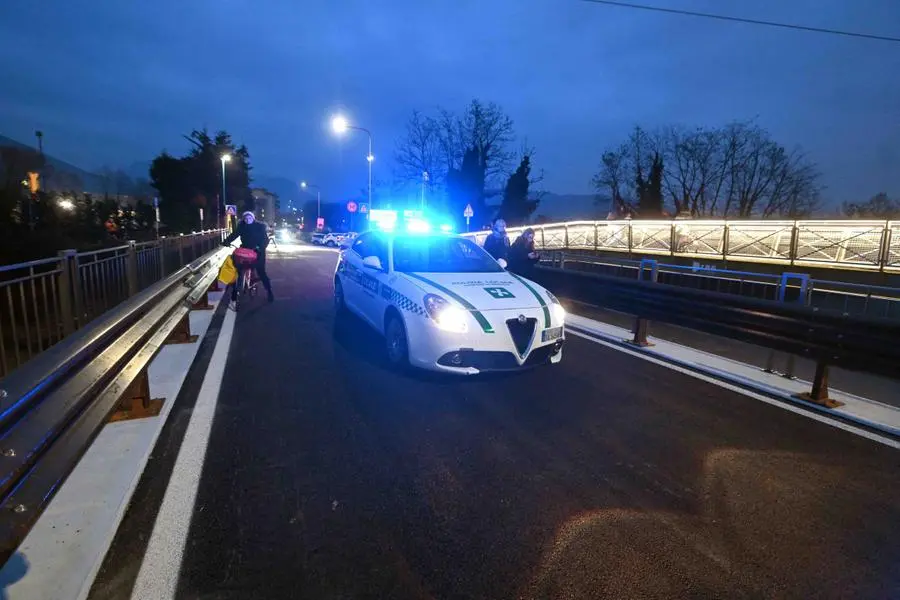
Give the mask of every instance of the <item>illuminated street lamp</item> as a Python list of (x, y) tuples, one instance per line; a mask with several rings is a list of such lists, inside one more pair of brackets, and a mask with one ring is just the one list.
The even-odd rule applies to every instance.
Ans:
[(58, 200), (58, 207), (66, 211), (71, 211), (75, 209), (75, 203), (70, 199), (65, 198)]
[(219, 209), (220, 205), (227, 205), (226, 190), (226, 172), (225, 167), (226, 163), (231, 161), (231, 154), (226, 153), (221, 156), (222, 172), (222, 203), (217, 203), (216, 210), (216, 228), (221, 226)]
[(316, 189), (317, 201), (317, 222), (321, 215), (320, 206), (320, 190), (319, 185), (309, 184), (305, 181), (301, 181), (301, 188), (305, 190), (305, 189), (310, 188)]
[(368, 201), (370, 209), (372, 208), (372, 164), (374, 157), (372, 149), (373, 143), (373, 137), (371, 132), (367, 129), (362, 127), (351, 125), (343, 115), (338, 115), (332, 118), (332, 129), (336, 135), (343, 135), (347, 130), (355, 130), (365, 132), (368, 136), (368, 153), (366, 157), (368, 165)]

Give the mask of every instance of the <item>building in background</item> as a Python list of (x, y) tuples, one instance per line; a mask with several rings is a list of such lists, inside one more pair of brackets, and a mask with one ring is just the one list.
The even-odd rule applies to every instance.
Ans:
[(275, 226), (278, 215), (278, 196), (264, 188), (251, 188), (251, 194), (255, 202), (257, 220), (266, 223), (271, 226)]

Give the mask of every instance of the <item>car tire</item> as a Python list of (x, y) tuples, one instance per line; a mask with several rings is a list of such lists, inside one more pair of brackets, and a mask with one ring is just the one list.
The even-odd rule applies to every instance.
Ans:
[(347, 308), (342, 284), (339, 277), (335, 277), (334, 284), (334, 303), (335, 311), (338, 316), (342, 316), (347, 312)]
[(408, 339), (404, 325), (400, 317), (396, 315), (389, 315), (385, 327), (385, 353), (389, 364), (393, 367), (399, 369), (403, 369), (409, 366)]
[(336, 243), (330, 240), (325, 244), (325, 245), (329, 247), (336, 247)]

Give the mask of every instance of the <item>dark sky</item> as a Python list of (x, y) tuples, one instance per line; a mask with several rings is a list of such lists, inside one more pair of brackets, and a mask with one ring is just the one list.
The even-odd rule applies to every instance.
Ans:
[[(375, 133), (376, 176), (388, 178), (393, 147), (411, 110), (462, 106), (473, 97), (501, 104), (516, 122), (518, 133), (537, 148), (537, 166), (546, 170), (545, 189), (559, 193), (586, 193), (604, 147), (617, 143), (634, 124), (715, 124), (755, 117), (787, 146), (802, 145), (822, 167), (830, 200), (865, 198), (881, 190), (900, 195), (900, 45), (608, 7), (571, 0), (252, 0), (156, 0), (152, 2), (113, 0), (4, 0), (0, 5), (0, 133), (30, 143), (36, 128), (44, 130), (46, 152), (89, 169), (147, 161), (164, 148), (179, 153), (187, 149), (181, 135), (196, 127), (225, 128), (249, 147), (256, 173), (319, 181), (330, 195), (351, 193), (365, 186), (365, 136), (338, 141), (327, 130), (328, 117), (338, 107)], [(644, 0), (656, 5), (900, 36), (900, 0)]]

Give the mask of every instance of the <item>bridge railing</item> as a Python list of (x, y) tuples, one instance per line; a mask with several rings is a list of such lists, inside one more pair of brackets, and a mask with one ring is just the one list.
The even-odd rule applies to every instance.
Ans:
[[(884, 318), (900, 321), (900, 288), (868, 284), (862, 284), (815, 278), (803, 273), (783, 273), (779, 274), (663, 263), (653, 260), (659, 282), (681, 287), (777, 301), (783, 295), (795, 299), (802, 291), (807, 305), (854, 315)], [(560, 251), (552, 251), (541, 254), (542, 265), (577, 271), (634, 279), (649, 259), (643, 260)]]
[[(659, 267), (649, 258), (641, 268), (639, 278), (632, 279), (543, 265), (537, 267), (531, 278), (559, 296), (635, 316), (634, 337), (629, 343), (639, 347), (649, 345), (647, 337), (649, 321), (657, 321), (740, 341), (812, 360), (817, 364), (811, 392), (799, 395), (800, 399), (833, 408), (840, 404), (828, 396), (828, 373), (831, 366), (894, 378), (899, 378), (897, 367), (900, 362), (900, 347), (896, 342), (900, 333), (900, 321), (876, 317), (851, 315), (841, 311), (808, 306), (805, 302), (788, 302), (782, 297), (775, 300), (748, 297), (732, 293), (694, 289), (659, 282)], [(645, 276), (649, 265), (649, 278)]]
[(0, 377), (52, 346), (108, 310), (214, 249), (222, 239), (223, 231), (211, 230), (141, 243), (130, 242), (117, 247), (87, 252), (64, 250), (55, 257), (0, 267)]
[[(190, 331), (190, 311), (212, 309), (207, 292), (214, 290), (218, 272), (229, 251), (221, 246), (203, 254), (202, 246), (216, 244), (218, 232), (203, 232), (186, 241), (160, 243), (157, 247), (162, 257), (174, 244), (182, 255), (199, 254), (196, 259), (181, 267), (171, 266), (173, 272), (148, 285), (54, 345), (0, 378), (0, 514), (0, 563), (5, 562), (22, 541), (107, 421), (158, 416), (165, 399), (151, 397), (148, 370), (155, 356), (167, 344), (194, 343), (199, 337)], [(122, 254), (119, 248), (107, 251), (88, 264), (99, 282), (103, 273), (121, 267), (129, 276), (125, 288), (133, 290), (140, 285), (135, 245), (129, 245), (132, 251)], [(49, 281), (60, 280), (65, 287), (66, 268), (75, 273), (73, 264), (50, 268), (43, 274)], [(120, 289), (108, 297), (112, 302)], [(170, 268), (164, 262), (161, 270)]]
[[(710, 220), (680, 220), (662, 221), (623, 220), (619, 221), (577, 221), (534, 226), (536, 247), (541, 250), (585, 250), (646, 255), (678, 256), (691, 258), (808, 266), (812, 267), (900, 272), (900, 221), (824, 220), (740, 221)], [(490, 232), (480, 231), (466, 234), (481, 243)], [(509, 228), (510, 239), (520, 234), (524, 227)]]

